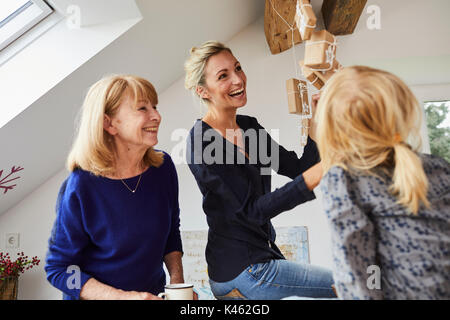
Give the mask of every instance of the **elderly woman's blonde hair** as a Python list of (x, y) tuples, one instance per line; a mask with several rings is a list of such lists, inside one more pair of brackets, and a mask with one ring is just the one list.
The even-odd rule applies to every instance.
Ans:
[[(210, 40), (204, 43), (197, 47), (191, 47), (190, 54), (184, 65), (185, 73), (185, 88), (191, 91), (197, 95), (196, 90), (198, 86), (206, 86), (205, 75), (205, 67), (210, 57), (219, 53), (225, 50), (232, 53), (230, 49), (223, 44), (217, 41)], [(208, 100), (202, 98), (202, 102), (207, 105)]]
[[(325, 173), (333, 166), (339, 166), (345, 169), (371, 174), (376, 174), (374, 169), (381, 169), (392, 176), (392, 184), (389, 189), (398, 199), (399, 203), (409, 208), (412, 213), (417, 213), (421, 203), (429, 207), (427, 197), (428, 181), (423, 168), (421, 160), (416, 152), (420, 146), (420, 125), (422, 114), (418, 101), (404, 82), (396, 76), (384, 71), (362, 66), (355, 66), (343, 69), (333, 76), (325, 87), (318, 104), (316, 118), (317, 124), (317, 140), (323, 168)], [(405, 141), (409, 139), (418, 142), (415, 149)]]
[[(76, 137), (66, 163), (68, 170), (73, 171), (79, 168), (97, 175), (105, 176), (115, 174), (115, 168), (114, 157), (115, 149), (113, 137), (103, 128), (105, 115), (112, 117), (116, 114), (123, 98), (129, 94), (134, 100), (137, 107), (137, 100), (147, 100), (155, 107), (158, 102), (157, 94), (152, 84), (145, 79), (136, 76), (128, 75), (110, 75), (103, 78), (91, 86), (85, 98), (81, 111), (81, 118), (78, 127)], [(151, 146), (147, 151), (142, 160), (142, 166), (152, 166), (159, 167), (163, 162), (163, 153), (155, 151)]]

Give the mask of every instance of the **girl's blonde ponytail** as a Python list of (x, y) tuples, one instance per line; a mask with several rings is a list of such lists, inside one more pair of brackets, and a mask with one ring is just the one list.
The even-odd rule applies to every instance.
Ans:
[(392, 178), (393, 182), (390, 188), (390, 192), (397, 196), (399, 203), (409, 208), (413, 214), (417, 214), (421, 201), (425, 206), (429, 206), (429, 202), (427, 198), (428, 180), (423, 168), (421, 160), (415, 152), (411, 150), (409, 146), (403, 143), (398, 143), (394, 145), (394, 159), (395, 165)]

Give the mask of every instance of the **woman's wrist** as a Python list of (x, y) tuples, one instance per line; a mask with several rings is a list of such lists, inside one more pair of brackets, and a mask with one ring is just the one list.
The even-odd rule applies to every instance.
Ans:
[(182, 274), (181, 275), (177, 274), (179, 275), (170, 275), (170, 283), (173, 284), (180, 283), (184, 283), (184, 278)]
[(318, 163), (307, 170), (302, 174), (303, 178), (308, 189), (311, 191), (317, 187), (321, 180), (323, 171), (322, 167), (320, 162)]
[(123, 299), (127, 292), (120, 289), (115, 288), (100, 282), (93, 278), (91, 278), (82, 286), (80, 293), (80, 299), (85, 300), (118, 300)]

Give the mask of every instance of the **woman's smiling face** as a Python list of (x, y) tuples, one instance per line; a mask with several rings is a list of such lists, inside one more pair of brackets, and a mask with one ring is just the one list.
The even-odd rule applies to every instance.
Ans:
[(246, 76), (239, 62), (228, 50), (224, 50), (210, 57), (205, 67), (205, 78), (206, 86), (202, 88), (198, 91), (201, 97), (209, 100), (209, 103), (217, 107), (233, 107), (237, 108), (245, 105), (247, 101), (246, 90)]
[(161, 117), (155, 106), (154, 106), (147, 100), (139, 100), (136, 107), (135, 102), (131, 95), (127, 94), (124, 98), (118, 109), (118, 112), (111, 119), (111, 124), (114, 129), (112, 133), (115, 139), (116, 144), (120, 143), (128, 145), (133, 145), (137, 147), (149, 148), (157, 144), (158, 140), (157, 136), (159, 125), (161, 121)]

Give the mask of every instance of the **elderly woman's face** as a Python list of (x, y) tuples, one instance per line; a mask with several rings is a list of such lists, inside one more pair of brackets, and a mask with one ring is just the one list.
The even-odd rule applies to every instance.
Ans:
[(213, 104), (218, 107), (241, 107), (245, 105), (247, 101), (246, 90), (246, 76), (239, 62), (229, 51), (223, 49), (223, 51), (210, 57), (205, 67), (205, 74), (206, 86), (201, 94), (202, 98), (207, 98)]
[(157, 136), (159, 125), (161, 121), (161, 117), (156, 108), (147, 100), (142, 100), (138, 101), (137, 108), (134, 103), (134, 99), (130, 95), (126, 95), (119, 107), (117, 112), (110, 120), (110, 130), (107, 131), (113, 135), (116, 143), (121, 143), (129, 146), (130, 145), (146, 148), (156, 145), (158, 141)]

